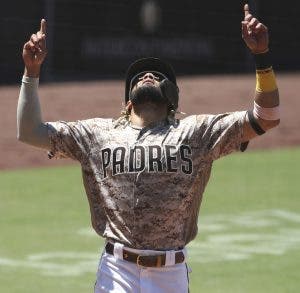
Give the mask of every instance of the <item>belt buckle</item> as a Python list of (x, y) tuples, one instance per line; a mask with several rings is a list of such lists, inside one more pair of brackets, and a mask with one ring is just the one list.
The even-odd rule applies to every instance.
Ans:
[[(150, 267), (155, 267), (159, 268), (162, 267), (162, 255), (156, 255), (158, 256), (154, 256), (152, 257), (156, 257), (157, 261), (156, 260), (156, 265), (154, 266), (148, 266)], [(143, 255), (138, 255), (137, 257), (136, 264), (141, 267), (148, 267), (146, 266), (144, 266), (141, 262), (141, 257), (143, 257)]]

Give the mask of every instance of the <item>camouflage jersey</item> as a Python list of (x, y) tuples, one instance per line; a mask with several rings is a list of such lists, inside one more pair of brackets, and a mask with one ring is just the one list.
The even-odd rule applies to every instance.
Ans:
[(195, 115), (170, 123), (165, 121), (143, 128), (136, 127), (128, 122), (121, 124), (112, 119), (102, 119), (98, 118), (74, 122), (54, 122), (48, 123), (49, 135), (51, 146), (51, 153), (55, 156), (63, 155), (79, 161), (81, 165), (84, 184), (89, 202), (92, 222), (93, 227), (97, 233), (107, 239), (120, 242), (127, 246), (139, 249), (175, 249), (182, 248), (197, 235), (197, 220), (203, 193), (209, 179), (213, 161), (240, 148), (243, 125), (247, 112), (235, 112), (216, 115)]

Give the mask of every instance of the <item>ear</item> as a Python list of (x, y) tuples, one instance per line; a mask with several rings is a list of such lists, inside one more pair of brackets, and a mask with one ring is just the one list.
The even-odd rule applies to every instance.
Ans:
[(125, 109), (126, 107), (126, 111), (130, 112), (131, 111), (133, 104), (132, 106), (132, 102), (130, 99), (126, 104)]

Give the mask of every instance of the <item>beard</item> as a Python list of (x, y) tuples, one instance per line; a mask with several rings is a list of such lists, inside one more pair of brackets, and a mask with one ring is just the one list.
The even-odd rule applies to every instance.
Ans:
[(157, 105), (161, 105), (166, 104), (168, 103), (167, 99), (163, 96), (160, 89), (159, 88), (152, 85), (147, 84), (139, 87), (134, 90), (131, 94), (131, 95), (130, 99), (134, 107), (135, 106), (141, 105), (147, 103), (151, 103)]

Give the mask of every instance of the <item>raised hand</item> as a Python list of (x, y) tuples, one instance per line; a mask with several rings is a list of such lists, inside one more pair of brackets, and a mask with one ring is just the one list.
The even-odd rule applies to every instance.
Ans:
[(268, 51), (269, 41), (268, 28), (262, 23), (257, 19), (250, 13), (248, 4), (244, 4), (244, 19), (242, 22), (242, 37), (244, 40), (246, 44), (251, 51), (252, 53), (257, 54), (262, 53)]
[(32, 34), (29, 41), (24, 44), (22, 56), (25, 64), (25, 68), (27, 72), (32, 72), (34, 76), (35, 75), (39, 73), (40, 67), (44, 60), (47, 54), (46, 41), (46, 20), (42, 18), (40, 26), (40, 30), (35, 34)]

